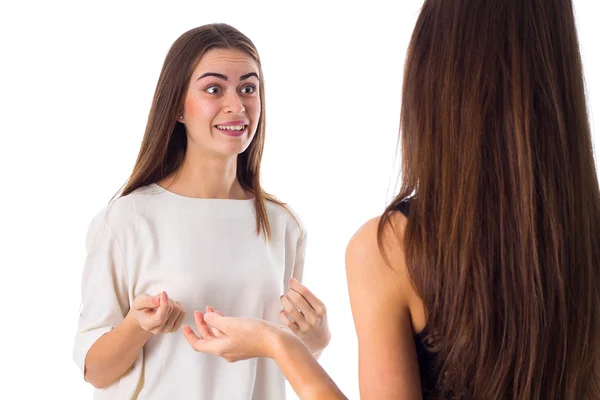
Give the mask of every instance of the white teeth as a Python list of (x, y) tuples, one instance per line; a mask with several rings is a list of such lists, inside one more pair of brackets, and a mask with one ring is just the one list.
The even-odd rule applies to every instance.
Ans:
[(233, 131), (240, 131), (244, 130), (245, 126), (245, 125), (228, 126), (218, 125), (217, 126), (218, 129)]

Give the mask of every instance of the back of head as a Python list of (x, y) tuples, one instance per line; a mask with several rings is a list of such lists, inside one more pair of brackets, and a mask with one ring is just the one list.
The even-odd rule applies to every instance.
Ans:
[(600, 198), (585, 100), (584, 82), (572, 2), (568, 0), (426, 0), (413, 33), (405, 66), (401, 128), (403, 175), (403, 186), (387, 215), (404, 199), (412, 197), (405, 240), (405, 253), (412, 280), (428, 311), (428, 329), (439, 348), (438, 393), (449, 392), (459, 397), (483, 399), (579, 399), (600, 397), (597, 376), (600, 298)]

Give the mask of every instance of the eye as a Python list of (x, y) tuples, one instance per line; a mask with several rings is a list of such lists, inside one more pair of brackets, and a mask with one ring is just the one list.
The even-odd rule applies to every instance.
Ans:
[(252, 84), (251, 84), (244, 86), (241, 90), (241, 92), (244, 94), (253, 94), (255, 93), (257, 89), (256, 85)]
[(215, 85), (210, 85), (208, 86), (203, 90), (209, 94), (219, 94), (221, 93), (221, 89), (219, 86)]

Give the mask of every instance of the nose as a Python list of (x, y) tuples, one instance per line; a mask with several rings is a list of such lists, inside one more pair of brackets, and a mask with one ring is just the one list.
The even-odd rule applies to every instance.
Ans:
[(241, 113), (245, 112), (245, 107), (239, 96), (237, 92), (231, 92), (226, 94), (224, 100), (225, 100), (223, 109), (225, 113), (241, 114)]

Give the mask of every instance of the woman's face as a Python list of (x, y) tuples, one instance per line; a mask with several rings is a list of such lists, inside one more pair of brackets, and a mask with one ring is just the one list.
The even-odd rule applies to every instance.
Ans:
[(185, 98), (183, 112), (178, 120), (186, 125), (188, 140), (188, 146), (192, 146), (201, 153), (219, 156), (236, 156), (247, 149), (255, 135), (261, 110), (259, 87), (259, 71), (257, 63), (252, 57), (241, 51), (224, 49), (212, 49), (205, 53), (193, 72)]

